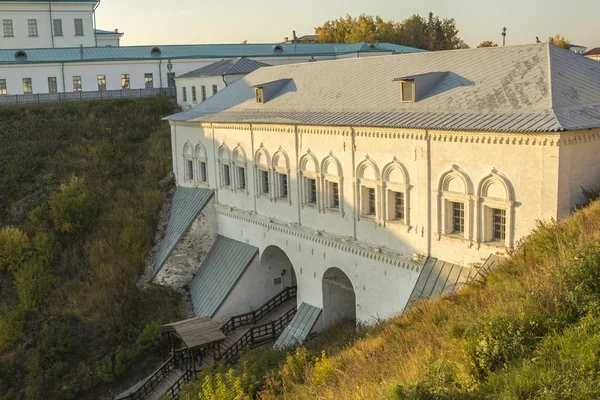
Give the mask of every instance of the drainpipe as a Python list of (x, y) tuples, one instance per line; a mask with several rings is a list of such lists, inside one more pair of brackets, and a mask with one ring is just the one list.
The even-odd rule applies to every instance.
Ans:
[(52, 0), (49, 0), (49, 9), (50, 27), (51, 38), (52, 44), (52, 48), (55, 48), (55, 43), (54, 39), (53, 26), (52, 12), (52, 8), (51, 3), (52, 5)]
[(356, 155), (355, 132), (354, 128), (350, 127), (351, 146), (352, 172), (352, 185), (353, 207), (353, 237), (356, 241), (357, 237), (357, 214), (359, 211), (357, 210), (358, 204), (357, 199), (358, 193), (357, 195), (356, 172)]
[(65, 70), (64, 61), (61, 61), (62, 77), (63, 94), (67, 93), (66, 92), (65, 79)]
[(160, 86), (161, 90), (163, 88), (162, 71), (162, 66), (161, 68), (162, 62), (162, 58), (160, 58), (159, 61), (159, 72)]
[(226, 88), (228, 85), (225, 79), (225, 74), (222, 74), (222, 79), (225, 85)]
[(97, 40), (96, 28), (97, 28), (96, 18), (96, 14), (95, 12), (98, 7), (100, 4), (100, 0), (98, 0), (98, 2), (94, 5), (93, 10), (93, 30), (95, 43), (95, 47), (98, 47)]

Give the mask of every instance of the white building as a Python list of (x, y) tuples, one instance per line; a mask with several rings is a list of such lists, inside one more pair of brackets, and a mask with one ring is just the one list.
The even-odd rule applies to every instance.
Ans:
[(176, 77), (177, 95), (177, 101), (181, 108), (186, 110), (205, 100), (230, 84), (259, 68), (270, 66), (267, 64), (244, 58), (236, 58), (234, 59), (223, 59), (207, 66), (181, 75)]
[(570, 50), (575, 53), (578, 54), (584, 55), (586, 53), (587, 49), (587, 47), (573, 44), (570, 45)]
[(536, 226), (536, 221), (563, 218), (585, 200), (581, 188), (599, 187), (600, 171), (600, 64), (550, 44), (460, 50), (260, 68), (188, 111), (171, 116), (173, 168), (179, 188), (205, 188), (214, 190), (214, 199), (197, 224), (208, 224), (220, 235), (256, 248), (259, 256), (241, 277), (221, 309), (210, 317), (221, 318), (255, 307), (284, 285), (298, 284), (298, 303), (322, 309), (321, 328), (347, 316), (368, 323), (391, 316), (405, 307), (429, 260), (437, 259), (458, 265), (477, 267), (491, 254), (505, 254)]

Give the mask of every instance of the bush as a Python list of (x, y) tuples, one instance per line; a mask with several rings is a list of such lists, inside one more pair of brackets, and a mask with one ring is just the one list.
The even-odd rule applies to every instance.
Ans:
[(10, 345), (23, 339), (24, 335), (24, 316), (21, 310), (14, 310), (0, 316), (0, 351), (6, 348)]
[(18, 269), (25, 260), (29, 254), (30, 247), (30, 243), (27, 235), (17, 228), (11, 227), (8, 227), (0, 229), (0, 271), (4, 270), (15, 271)]
[(51, 292), (55, 281), (55, 277), (46, 271), (43, 265), (37, 262), (30, 262), (25, 264), (14, 274), (15, 278), (15, 285), (19, 297), (21, 308), (25, 311), (29, 311), (38, 307), (41, 303)]
[(56, 228), (60, 233), (75, 234), (83, 232), (92, 222), (94, 205), (87, 192), (85, 185), (84, 180), (72, 175), (70, 182), (61, 185), (60, 191), (51, 195), (49, 204), (52, 218)]

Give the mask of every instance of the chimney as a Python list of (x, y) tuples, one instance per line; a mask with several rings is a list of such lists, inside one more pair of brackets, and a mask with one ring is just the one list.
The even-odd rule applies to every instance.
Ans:
[(80, 53), (83, 54), (84, 52), (84, 48), (83, 44), (80, 44)]
[(294, 29), (293, 34), (293, 43), (296, 43), (297, 39), (296, 32)]
[(289, 39), (288, 37), (285, 37), (284, 40), (285, 43), (287, 43)]

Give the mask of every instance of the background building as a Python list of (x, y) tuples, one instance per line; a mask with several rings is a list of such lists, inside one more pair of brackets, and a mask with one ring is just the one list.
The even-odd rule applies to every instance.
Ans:
[(591, 59), (596, 61), (600, 61), (600, 46), (599, 48), (595, 48), (585, 53), (585, 56)]

